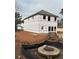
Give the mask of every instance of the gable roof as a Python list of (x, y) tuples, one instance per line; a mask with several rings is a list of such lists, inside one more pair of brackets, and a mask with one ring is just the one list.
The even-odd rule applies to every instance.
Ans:
[(35, 15), (39, 14), (40, 15), (44, 15), (49, 16), (58, 17), (58, 16), (51, 13), (44, 10), (42, 10), (30, 16), (25, 18), (24, 20), (29, 18)]

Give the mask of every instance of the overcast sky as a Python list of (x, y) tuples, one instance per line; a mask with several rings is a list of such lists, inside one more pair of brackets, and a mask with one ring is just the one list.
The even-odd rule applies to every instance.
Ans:
[(15, 0), (15, 7), (16, 11), (21, 12), (19, 13), (23, 16), (21, 17), (24, 18), (28, 16), (41, 10), (45, 10), (56, 15), (60, 16), (62, 15), (59, 15), (59, 13), (63, 7), (63, 0)]

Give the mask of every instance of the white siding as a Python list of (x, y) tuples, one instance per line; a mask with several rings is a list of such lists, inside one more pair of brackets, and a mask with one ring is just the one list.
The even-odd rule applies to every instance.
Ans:
[[(23, 28), (24, 26), (24, 31), (29, 31), (41, 33), (48, 33), (49, 32), (48, 29), (49, 26), (57, 27), (57, 21), (54, 21), (54, 17), (49, 18), (52, 20), (50, 21), (48, 21), (48, 16), (46, 16), (46, 19), (43, 19), (43, 15), (36, 15), (34, 16), (29, 18), (25, 20), (24, 21)], [(42, 30), (41, 28), (43, 25), (44, 29)]]

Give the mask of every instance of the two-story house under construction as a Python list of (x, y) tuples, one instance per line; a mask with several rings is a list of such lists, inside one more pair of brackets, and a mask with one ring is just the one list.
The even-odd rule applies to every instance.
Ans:
[(57, 17), (59, 17), (55, 15), (46, 11), (42, 10), (24, 19), (24, 21), (23, 28), (24, 26), (23, 30), (25, 31), (29, 31), (39, 33), (43, 33), (56, 32), (57, 30)]

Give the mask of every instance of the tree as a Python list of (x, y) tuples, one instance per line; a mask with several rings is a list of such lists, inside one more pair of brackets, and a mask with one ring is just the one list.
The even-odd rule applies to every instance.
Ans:
[(63, 9), (62, 7), (60, 14), (64, 15), (63, 14)]
[(15, 31), (19, 30), (17, 28), (18, 26), (16, 25), (23, 23), (22, 19), (21, 21), (22, 17), (19, 12), (15, 12)]
[[(63, 18), (62, 19), (58, 21), (58, 26), (59, 28), (63, 28)], [(63, 7), (60, 12), (61, 15), (63, 16)]]

